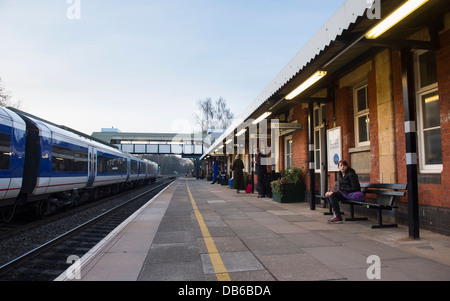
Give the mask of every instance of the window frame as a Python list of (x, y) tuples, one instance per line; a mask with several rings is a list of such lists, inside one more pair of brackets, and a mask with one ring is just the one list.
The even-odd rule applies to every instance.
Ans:
[[(439, 96), (438, 90), (439, 92), (438, 82), (433, 83), (423, 87), (421, 87), (420, 69), (420, 65), (419, 56), (431, 50), (419, 50), (414, 52), (414, 62), (416, 98), (416, 109), (417, 131), (418, 150), (419, 172), (424, 173), (442, 173), (443, 169), (443, 163), (439, 164), (427, 164), (426, 161), (425, 140), (424, 133), (425, 132), (423, 118), (423, 113), (422, 97), (428, 94), (435, 93), (436, 91)], [(441, 133), (441, 152), (442, 150), (442, 131)], [(440, 124), (438, 129), (442, 129), (442, 125)], [(436, 129), (437, 127), (432, 128)]]
[[(313, 112), (314, 120), (314, 165), (315, 173), (321, 173), (322, 160), (322, 156), (323, 147), (327, 147), (322, 145), (322, 132), (321, 130), (324, 126), (323, 120), (326, 118), (326, 104), (322, 103), (318, 103), (320, 104), (315, 104)], [(317, 138), (318, 135), (318, 140)]]
[[(292, 158), (293, 150), (292, 143), (293, 145), (292, 135), (288, 135), (290, 136), (286, 136), (284, 140), (285, 145), (284, 149), (285, 149), (284, 153), (285, 159), (285, 171), (293, 166), (293, 162)], [(288, 147), (289, 145), (290, 143), (290, 147)], [(287, 151), (291, 150), (290, 151), (290, 152)]]
[(0, 171), (9, 171), (10, 169), (10, 158), (12, 154), (11, 147), (11, 135), (8, 133), (0, 132)]
[(52, 172), (59, 174), (63, 173), (82, 174), (88, 174), (88, 149), (58, 141), (54, 141), (52, 145)]
[[(370, 146), (370, 112), (368, 94), (368, 85), (367, 81), (365, 81), (353, 87), (353, 96), (354, 118), (354, 129), (355, 143), (355, 147)], [(367, 121), (368, 125), (367, 130), (367, 137), (368, 137), (367, 141), (360, 142), (360, 137), (359, 135), (360, 131), (358, 119), (364, 116), (367, 116)], [(365, 88), (365, 92), (367, 105), (366, 109), (359, 111), (358, 108), (358, 91)]]

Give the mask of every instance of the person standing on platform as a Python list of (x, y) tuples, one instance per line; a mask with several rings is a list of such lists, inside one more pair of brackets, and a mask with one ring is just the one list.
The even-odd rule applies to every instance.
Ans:
[(216, 159), (214, 159), (213, 164), (213, 182), (210, 184), (214, 184), (217, 181), (219, 180), (220, 164)]
[(257, 152), (255, 164), (255, 169), (257, 177), (258, 187), (258, 198), (263, 198), (267, 195), (266, 190), (265, 180), (267, 172), (266, 167), (265, 165), (261, 165), (261, 158), (265, 157), (267, 156), (261, 153), (259, 148), (257, 148)]
[(234, 171), (233, 182), (233, 188), (236, 189), (238, 194), (240, 190), (244, 190), (245, 189), (244, 184), (244, 177), (243, 172), (244, 166), (243, 162), (240, 158), (238, 154), (233, 163), (232, 167), (232, 171)]

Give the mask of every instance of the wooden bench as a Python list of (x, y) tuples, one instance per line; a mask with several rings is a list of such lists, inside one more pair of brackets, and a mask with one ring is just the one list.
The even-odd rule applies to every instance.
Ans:
[[(407, 184), (396, 184), (374, 183), (360, 183), (361, 187), (361, 191), (366, 195), (366, 202), (359, 202), (347, 200), (342, 201), (342, 203), (350, 205), (350, 218), (345, 218), (345, 221), (360, 220), (360, 218), (354, 218), (354, 205), (362, 206), (365, 208), (374, 209), (378, 210), (378, 224), (370, 226), (373, 228), (397, 227), (397, 224), (383, 224), (382, 219), (382, 210), (391, 210), (399, 207), (395, 205), (396, 198), (399, 197), (405, 196), (405, 191), (398, 191), (401, 190), (407, 190)], [(377, 195), (376, 203), (367, 202), (367, 194)], [(378, 201), (380, 196), (386, 196), (389, 200), (385, 203)]]
[[(407, 184), (397, 184), (375, 183), (360, 183), (361, 191), (365, 194), (366, 198), (366, 202), (361, 202), (349, 200), (345, 200), (341, 201), (341, 203), (350, 205), (350, 218), (344, 218), (345, 221), (367, 220), (367, 218), (365, 217), (356, 218), (354, 215), (354, 206), (362, 206), (363, 208), (374, 209), (378, 210), (378, 224), (370, 226), (373, 228), (397, 227), (397, 224), (383, 224), (382, 215), (382, 210), (392, 210), (399, 207), (395, 205), (396, 198), (405, 196), (405, 191), (407, 188)], [(368, 202), (367, 197), (368, 194), (377, 196), (376, 203)], [(387, 202), (383, 202), (379, 201), (381, 195), (387, 197)], [(328, 200), (328, 204), (330, 208), (330, 212), (332, 215), (332, 210), (331, 205)], [(323, 196), (318, 196), (322, 199), (327, 199)], [(336, 186), (339, 184), (336, 182)]]

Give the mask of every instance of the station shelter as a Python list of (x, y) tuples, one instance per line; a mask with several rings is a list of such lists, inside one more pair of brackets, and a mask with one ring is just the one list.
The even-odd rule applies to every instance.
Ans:
[(279, 172), (294, 166), (304, 168), (308, 200), (313, 210), (320, 201), (315, 196), (333, 187), (337, 177), (337, 163), (340, 158), (346, 160), (357, 173), (361, 182), (382, 183), (401, 183), (409, 185), (406, 195), (400, 199), (399, 206), (388, 218), (395, 219), (397, 223), (408, 225), (411, 237), (418, 238), (420, 227), (450, 236), (450, 4), (448, 0), (376, 0), (370, 4), (361, 0), (347, 0), (273, 80), (200, 159), (210, 162), (215, 156), (221, 159), (228, 173), (235, 155), (240, 153), (249, 174), (254, 171), (253, 163), (257, 147), (261, 148), (273, 158), (267, 171)]

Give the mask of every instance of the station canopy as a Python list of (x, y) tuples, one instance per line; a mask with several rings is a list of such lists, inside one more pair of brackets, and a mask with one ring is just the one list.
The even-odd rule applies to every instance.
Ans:
[[(365, 0), (347, 0), (276, 76), (272, 81), (256, 98), (246, 109), (203, 155), (201, 159), (212, 153), (226, 141), (234, 136), (236, 130), (248, 120), (257, 118), (266, 112), (271, 112), (274, 117), (300, 103), (309, 103), (328, 102), (332, 101), (331, 96), (323, 97), (311, 97), (318, 92), (328, 88), (338, 79), (351, 70), (358, 64), (366, 61), (374, 54), (386, 47), (396, 48), (400, 49), (406, 47), (414, 49), (431, 49), (436, 48), (437, 33), (441, 25), (432, 20), (442, 20), (442, 16), (448, 11), (448, 0), (442, 0), (426, 1), (420, 9), (420, 13), (412, 13), (395, 25), (395, 29), (387, 31), (380, 38), (372, 39), (366, 38), (367, 32), (389, 15), (408, 2), (417, 2), (421, 0), (377, 0), (373, 2), (378, 6), (371, 7)], [(308, 88), (297, 97), (288, 100), (286, 97), (300, 85), (306, 81), (318, 71), (326, 71), (326, 76), (315, 84)], [(431, 41), (415, 41), (407, 38), (421, 28), (431, 28)], [(376, 8), (381, 19), (376, 18)]]

